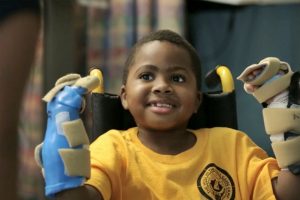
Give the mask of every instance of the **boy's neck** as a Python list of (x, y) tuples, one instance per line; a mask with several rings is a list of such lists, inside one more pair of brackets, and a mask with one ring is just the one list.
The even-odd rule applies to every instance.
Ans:
[(164, 131), (147, 130), (139, 128), (138, 137), (142, 144), (143, 144), (150, 149), (160, 154), (171, 155), (175, 155), (185, 151), (193, 147), (197, 140), (195, 135), (191, 132), (186, 130)]

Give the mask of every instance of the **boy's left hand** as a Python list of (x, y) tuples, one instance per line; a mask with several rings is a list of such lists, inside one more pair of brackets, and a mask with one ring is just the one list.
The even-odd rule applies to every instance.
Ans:
[(280, 168), (289, 168), (289, 170), (295, 174), (300, 174), (300, 113), (300, 72), (293, 73), (288, 63), (280, 61), (278, 58), (270, 57), (264, 59), (257, 64), (249, 65), (237, 79), (244, 82), (244, 88), (246, 92), (253, 95), (260, 103), (263, 103), (268, 107), (263, 109), (263, 113), (265, 128), (268, 135), (269, 133), (272, 143), (272, 147), (279, 164)]
[(253, 95), (257, 99), (259, 103), (265, 103), (288, 88), (290, 84), (290, 80), (293, 73), (288, 63), (281, 61), (277, 58), (273, 57), (269, 57), (262, 60), (257, 64), (253, 64), (248, 67), (236, 78), (244, 83), (244, 88), (246, 92)]

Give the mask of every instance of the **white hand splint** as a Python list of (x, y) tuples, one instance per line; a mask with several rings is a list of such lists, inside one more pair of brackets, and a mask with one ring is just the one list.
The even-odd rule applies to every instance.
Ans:
[[(273, 57), (269, 57), (262, 60), (257, 64), (250, 65), (245, 69), (237, 79), (242, 81), (245, 83), (253, 85), (259, 87), (257, 90), (252, 93), (254, 97), (258, 100), (259, 103), (262, 103), (274, 96), (285, 90), (289, 87), (291, 77), (293, 73), (288, 63), (280, 61), (278, 58)], [(258, 70), (262, 72), (254, 78), (250, 79), (247, 77), (251, 77), (251, 73)], [(279, 74), (280, 76), (275, 76)], [(276, 78), (274, 80), (274, 75)]]
[[(286, 168), (292, 165), (298, 165), (300, 162), (300, 136), (300, 124), (300, 105), (288, 108), (289, 94), (289, 88), (291, 83), (291, 79), (294, 74), (291, 69), (288, 63), (280, 61), (278, 58), (273, 57), (269, 57), (262, 60), (257, 64), (250, 65), (245, 69), (237, 79), (243, 81), (246, 92), (252, 94), (257, 99), (259, 103), (264, 103), (268, 102), (268, 107), (263, 109), (263, 115), (266, 132), (269, 134), (272, 142), (272, 147), (275, 155), (281, 168)], [(251, 85), (257, 89), (253, 91), (248, 91), (246, 85)], [(285, 133), (290, 132), (294, 137), (287, 138)], [(298, 169), (296, 173), (300, 173)]]

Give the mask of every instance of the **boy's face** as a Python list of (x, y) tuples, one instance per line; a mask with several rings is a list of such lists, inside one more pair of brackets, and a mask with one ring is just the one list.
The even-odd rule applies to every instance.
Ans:
[(185, 129), (191, 115), (196, 112), (200, 104), (201, 96), (197, 89), (195, 76), (191, 67), (192, 63), (189, 55), (186, 50), (171, 43), (163, 41), (152, 41), (141, 46), (137, 53), (133, 64), (130, 68), (126, 85), (122, 85), (121, 95), (122, 103), (125, 109), (129, 109), (139, 127), (154, 130), (165, 130), (183, 128)]

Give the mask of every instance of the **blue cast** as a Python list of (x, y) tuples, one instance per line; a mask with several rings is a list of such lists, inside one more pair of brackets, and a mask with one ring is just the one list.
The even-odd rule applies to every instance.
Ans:
[[(80, 118), (79, 113), (81, 108), (82, 100), (82, 95), (88, 91), (84, 88), (72, 86), (65, 86), (47, 105), (47, 113), (48, 117), (47, 122), (47, 127), (41, 153), (42, 163), (44, 168), (45, 182), (45, 192), (47, 197), (54, 197), (55, 194), (60, 191), (80, 186), (85, 181), (85, 177), (78, 176), (74, 177), (67, 176), (64, 171), (64, 165), (62, 160), (59, 154), (58, 150), (61, 149), (71, 148), (68, 143), (67, 139), (64, 135), (61, 125), (63, 122), (75, 120)], [(82, 148), (81, 146), (76, 148)]]

